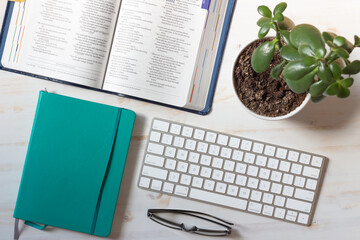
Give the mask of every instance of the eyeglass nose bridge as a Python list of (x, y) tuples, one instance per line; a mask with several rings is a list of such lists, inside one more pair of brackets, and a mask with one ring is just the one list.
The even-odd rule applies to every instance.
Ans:
[(199, 230), (199, 228), (195, 226), (190, 227), (192, 228), (187, 228), (184, 223), (181, 223), (180, 226), (183, 231), (188, 232), (195, 232)]

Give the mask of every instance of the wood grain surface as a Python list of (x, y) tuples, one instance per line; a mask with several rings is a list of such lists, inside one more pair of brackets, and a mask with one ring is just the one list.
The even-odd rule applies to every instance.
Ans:
[[(165, 228), (147, 219), (146, 212), (148, 208), (181, 208), (206, 212), (235, 223), (234, 232), (227, 239), (265, 240), (294, 239), (360, 239), (360, 77), (357, 76), (349, 98), (342, 100), (330, 97), (318, 104), (309, 103), (303, 111), (291, 119), (274, 122), (265, 121), (253, 117), (242, 108), (234, 92), (232, 85), (232, 70), (235, 59), (242, 48), (257, 37), (258, 28), (256, 22), (259, 16), (256, 11), (257, 5), (264, 3), (273, 7), (278, 1), (250, 1), (238, 0), (236, 5), (219, 78), (212, 112), (206, 116), (200, 116), (143, 102), (51, 82), (2, 71), (0, 73), (0, 239), (12, 239), (14, 220), (12, 216), (14, 209), (33, 121), (39, 91), (45, 88), (52, 92), (83, 99), (130, 109), (137, 113), (136, 121), (112, 229), (109, 239), (173, 239), (206, 239), (203, 237)], [(139, 189), (136, 185), (150, 124), (153, 117), (158, 117), (250, 138), (295, 148), (324, 155), (330, 159), (312, 226), (305, 227), (216, 206), (149, 192)], [(360, 34), (359, 26), (360, 20), (360, 0), (316, 0), (304, 0), (302, 1), (289, 1), (289, 6), (285, 13), (297, 23), (312, 23), (322, 30), (333, 31), (352, 40), (355, 33)], [(62, 229), (52, 228), (42, 231), (21, 225), (21, 239), (43, 240), (52, 239), (102, 239), (97, 237)], [(0, 14), (1, 20), (7, 2), (0, 0)], [(360, 58), (360, 52), (357, 48), (352, 58)]]

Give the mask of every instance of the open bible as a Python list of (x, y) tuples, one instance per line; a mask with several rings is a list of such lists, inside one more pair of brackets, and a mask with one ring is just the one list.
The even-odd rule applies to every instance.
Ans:
[(1, 33), (0, 58), (0, 68), (3, 69), (46, 79), (140, 99), (178, 108), (204, 115), (210, 111), (216, 83), (235, 0), (80, 0), (27, 0), (25, 1), (9, 1)]

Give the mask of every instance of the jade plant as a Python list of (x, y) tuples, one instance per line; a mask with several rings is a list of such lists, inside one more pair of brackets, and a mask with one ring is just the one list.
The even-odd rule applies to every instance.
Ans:
[(321, 33), (317, 28), (309, 24), (304, 24), (296, 25), (288, 18), (282, 14), (287, 7), (287, 3), (283, 2), (277, 5), (272, 12), (267, 6), (259, 6), (257, 10), (262, 17), (258, 20), (257, 24), (260, 28), (258, 35), (260, 39), (265, 37), (272, 28), (276, 33), (274, 39), (262, 44), (254, 51), (251, 59), (251, 63), (254, 70), (259, 73), (266, 71), (270, 64), (276, 51), (279, 51), (283, 61), (271, 69), (271, 78), (278, 79), (281, 75), (291, 90), (296, 93), (302, 93), (307, 92), (311, 94), (311, 98), (313, 102), (317, 102), (328, 96), (335, 95), (340, 98), (346, 98), (351, 94), (349, 89), (355, 80), (350, 76), (360, 72), (360, 60), (350, 61), (349, 57), (355, 47), (360, 47), (360, 41), (359, 37), (355, 35), (354, 39), (354, 44), (343, 37), (331, 32), (325, 32)]

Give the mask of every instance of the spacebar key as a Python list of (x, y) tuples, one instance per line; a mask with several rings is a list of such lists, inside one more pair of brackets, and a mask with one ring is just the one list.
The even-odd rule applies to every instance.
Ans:
[(210, 192), (192, 188), (190, 191), (189, 197), (195, 199), (226, 206), (239, 209), (241, 210), (245, 210), (247, 205), (247, 201), (242, 199), (239, 199), (218, 194)]

